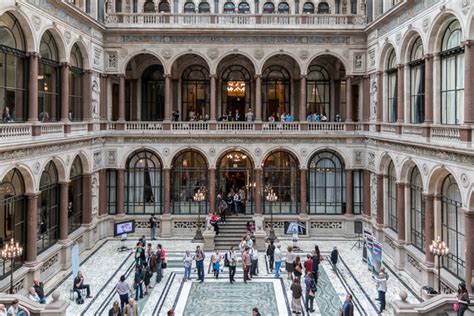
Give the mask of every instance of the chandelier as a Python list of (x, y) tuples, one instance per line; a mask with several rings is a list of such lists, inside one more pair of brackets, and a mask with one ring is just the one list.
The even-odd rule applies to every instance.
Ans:
[(272, 202), (276, 202), (278, 199), (278, 195), (277, 197), (276, 193), (271, 186), (266, 186), (265, 189), (266, 194), (267, 192), (266, 199), (267, 201)]
[(207, 188), (203, 186), (201, 186), (194, 195), (193, 198), (194, 201), (197, 202), (201, 202), (205, 200), (206, 196)]
[(245, 96), (245, 81), (228, 81), (227, 84), (227, 88), (226, 88), (228, 96), (241, 97)]
[(7, 259), (13, 259), (22, 255), (23, 250), (21, 246), (20, 247), (18, 242), (15, 243), (13, 238), (12, 238), (9, 243), (5, 244), (4, 248), (1, 251), (1, 257), (6, 260)]
[(226, 158), (234, 162), (239, 162), (244, 160), (248, 158), (247, 157), (245, 154), (235, 153), (231, 153), (227, 155)]

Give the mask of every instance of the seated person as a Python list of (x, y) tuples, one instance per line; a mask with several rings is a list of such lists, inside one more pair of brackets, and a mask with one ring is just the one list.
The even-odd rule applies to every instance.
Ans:
[(34, 287), (30, 287), (29, 289), (28, 298), (32, 301), (37, 303), (41, 303), (41, 299), (40, 298), (36, 292)]
[(0, 304), (0, 316), (7, 316), (7, 310), (4, 304)]
[(12, 302), (11, 306), (9, 307), (7, 311), (7, 315), (22, 316), (28, 316), (30, 315), (29, 311), (25, 308), (21, 306), (20, 307), (19, 301), (18, 299), (14, 299)]
[(252, 222), (248, 221), (246, 225), (247, 233), (249, 234), (253, 234), (254, 230), (254, 224), (253, 226)]
[(88, 284), (84, 284), (84, 277), (81, 271), (79, 271), (75, 279), (74, 280), (73, 289), (77, 294), (78, 292), (78, 298), (80, 299), (82, 298), (80, 289), (86, 289), (87, 293), (87, 298), (92, 298), (91, 294), (90, 293), (90, 285)]
[(6, 123), (11, 122), (13, 122), (14, 121), (10, 114), (10, 111), (8, 107), (4, 107), (2, 115), (2, 121)]
[(35, 278), (33, 286), (40, 299), (40, 303), (42, 304), (46, 304), (46, 301), (44, 291), (44, 287), (43, 283), (36, 279)]

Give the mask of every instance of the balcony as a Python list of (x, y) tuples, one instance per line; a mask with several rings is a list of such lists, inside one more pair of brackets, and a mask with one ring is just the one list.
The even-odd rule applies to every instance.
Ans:
[(235, 27), (244, 28), (266, 28), (271, 29), (276, 28), (293, 28), (297, 25), (303, 25), (305, 28), (313, 26), (319, 29), (323, 28), (338, 29), (363, 29), (365, 26), (365, 17), (356, 15), (326, 14), (214, 14), (204, 13), (194, 14), (184, 13), (180, 14), (170, 13), (115, 13), (106, 15), (106, 23), (107, 27), (135, 27), (139, 28), (162, 27), (170, 27), (189, 28), (193, 29), (197, 27), (208, 28), (214, 28), (218, 27), (234, 29)]

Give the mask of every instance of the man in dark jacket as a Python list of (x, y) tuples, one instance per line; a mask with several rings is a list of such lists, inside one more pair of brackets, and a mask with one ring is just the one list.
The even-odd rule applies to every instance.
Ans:
[(346, 297), (346, 299), (342, 307), (342, 316), (353, 316), (354, 314), (354, 307), (352, 301), (352, 296), (351, 294), (347, 294)]
[(336, 272), (337, 268), (336, 266), (338, 261), (338, 251), (336, 246), (335, 246), (332, 251), (330, 256), (331, 264), (332, 262), (333, 271)]
[(266, 252), (266, 253), (269, 258), (269, 263), (270, 271), (273, 272), (274, 262), (274, 257), (275, 247), (274, 242), (275, 241), (271, 240)]
[(312, 254), (312, 268), (314, 280), (317, 285), (318, 279), (319, 269), (320, 259), (318, 255), (317, 255), (315, 251), (313, 251)]

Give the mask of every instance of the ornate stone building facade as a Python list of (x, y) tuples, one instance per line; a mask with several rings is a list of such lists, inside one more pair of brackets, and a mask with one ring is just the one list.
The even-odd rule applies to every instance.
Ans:
[[(0, 105), (3, 111), (0, 127), (0, 236), (3, 242), (13, 237), (25, 246), (25, 256), (17, 261), (15, 273), (16, 290), (26, 289), (35, 277), (47, 279), (70, 266), (70, 248), (77, 243), (83, 252), (113, 233), (113, 222), (129, 218), (136, 219), (138, 231), (146, 231), (150, 214), (159, 214), (159, 232), (162, 237), (193, 235), (200, 206), (191, 199), (197, 187), (209, 188), (203, 212), (215, 211), (217, 197), (237, 190), (243, 198), (239, 210), (268, 227), (269, 212), (274, 212), (277, 233), (283, 234), (283, 221), (298, 219), (306, 225), (309, 239), (327, 236), (354, 237), (354, 221), (360, 220), (383, 241), (385, 253), (398, 269), (404, 269), (425, 284), (434, 284), (436, 263), (427, 246), (438, 235), (449, 244), (451, 254), (442, 263), (442, 279), (446, 291), (471, 278), (474, 262), (474, 155), (472, 148), (474, 88), (471, 81), (474, 71), (474, 2), (461, 0), (385, 1), (214, 1), (99, 1), (5, 0), (0, 5)], [(0, 289), (6, 288), (10, 264), (0, 261)], [(265, 186), (273, 186), (280, 198), (271, 207), (265, 199)]]

